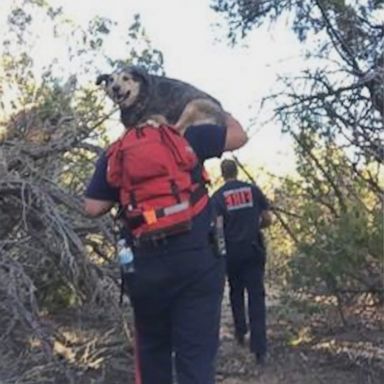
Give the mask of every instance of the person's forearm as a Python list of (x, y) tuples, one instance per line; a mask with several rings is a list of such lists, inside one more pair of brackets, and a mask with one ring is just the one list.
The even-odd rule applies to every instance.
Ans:
[(84, 211), (87, 217), (98, 217), (106, 213), (111, 209), (114, 204), (113, 202), (109, 201), (105, 201), (88, 198), (86, 197), (84, 200)]
[(224, 150), (228, 151), (232, 151), (238, 149), (247, 143), (248, 137), (245, 131), (242, 126), (233, 116), (226, 112), (226, 124), (227, 130), (225, 143)]

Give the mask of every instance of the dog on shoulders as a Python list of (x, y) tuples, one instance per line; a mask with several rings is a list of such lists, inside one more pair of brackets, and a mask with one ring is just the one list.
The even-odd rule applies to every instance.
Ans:
[(205, 123), (225, 125), (225, 113), (219, 102), (210, 95), (187, 83), (171, 78), (149, 74), (143, 67), (130, 66), (108, 74), (102, 74), (97, 77), (96, 84), (102, 86), (107, 94), (120, 109), (121, 121), (126, 128), (134, 127), (146, 122), (154, 116), (161, 116), (165, 119), (161, 122), (174, 126), (182, 134), (188, 126)]

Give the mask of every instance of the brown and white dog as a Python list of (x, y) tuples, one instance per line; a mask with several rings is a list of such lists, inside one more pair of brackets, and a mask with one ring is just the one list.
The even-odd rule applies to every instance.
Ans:
[(163, 116), (166, 122), (175, 126), (181, 133), (188, 126), (200, 123), (210, 123), (223, 125), (225, 121), (225, 113), (218, 101), (206, 93), (187, 83), (174, 79), (162, 76), (151, 75), (142, 67), (131, 66), (112, 73), (99, 75), (96, 81), (96, 85), (102, 85), (107, 94), (120, 108), (122, 122), (126, 128), (134, 127), (145, 122), (153, 116)]

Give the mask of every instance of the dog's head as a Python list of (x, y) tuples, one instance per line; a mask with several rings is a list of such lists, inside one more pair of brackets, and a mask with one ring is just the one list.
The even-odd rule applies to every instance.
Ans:
[(143, 86), (148, 85), (150, 76), (143, 68), (132, 66), (127, 68), (121, 69), (111, 74), (104, 74), (97, 76), (96, 85), (102, 85), (108, 96), (121, 108), (126, 108), (134, 104), (137, 100)]

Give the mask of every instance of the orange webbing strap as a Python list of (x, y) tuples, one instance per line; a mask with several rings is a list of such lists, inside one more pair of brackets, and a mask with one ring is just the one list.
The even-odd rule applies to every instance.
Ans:
[(146, 224), (153, 225), (151, 224), (156, 224), (158, 220), (157, 219), (156, 211), (153, 209), (149, 210), (143, 211), (143, 216), (146, 223)]

